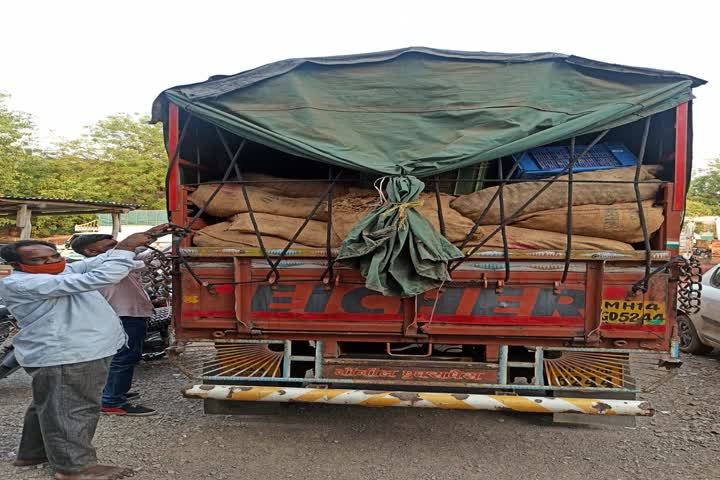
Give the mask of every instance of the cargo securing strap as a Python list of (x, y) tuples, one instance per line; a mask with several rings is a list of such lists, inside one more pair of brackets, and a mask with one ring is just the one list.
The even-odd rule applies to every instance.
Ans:
[[(554, 176), (543, 181), (544, 185), (516, 209), (506, 210), (503, 199), (504, 186), (517, 169), (522, 155), (518, 157), (506, 177), (502, 162), (498, 162), (498, 179), (501, 184), (487, 203), (458, 249), (444, 236), (445, 227), (437, 177), (428, 181), (433, 182), (436, 197), (439, 232), (416, 210), (424, 204), (419, 198), (426, 184), (413, 176), (382, 177), (375, 182), (381, 204), (356, 224), (344, 240), (337, 258), (333, 258), (333, 250), (331, 246), (333, 190), (342, 173), (333, 171), (332, 165), (328, 169), (327, 190), (320, 196), (312, 209), (281, 251), (272, 253), (264, 246), (237, 159), (247, 142), (241, 141), (234, 154), (221, 128), (214, 128), (225, 150), (229, 163), (220, 183), (213, 183), (214, 191), (194, 215), (187, 226), (178, 228), (186, 235), (191, 233), (193, 226), (226, 183), (238, 183), (241, 187), (261, 253), (270, 269), (266, 277), (240, 281), (215, 283), (202, 280), (183, 256), (181, 249), (177, 249), (179, 260), (198, 284), (212, 290), (219, 285), (239, 285), (249, 283), (276, 283), (280, 281), (279, 265), (321, 205), (327, 205), (326, 254), (327, 266), (318, 280), (328, 286), (334, 279), (334, 262), (340, 261), (358, 269), (366, 280), (365, 287), (388, 296), (412, 297), (442, 286), (446, 282), (452, 282), (451, 274), (462, 262), (464, 258), (471, 257), (497, 233), (502, 233), (502, 256), (505, 266), (504, 283), (510, 281), (510, 251), (506, 227), (522, 214), (525, 208), (554, 183), (568, 182), (566, 244), (561, 284), (567, 280), (572, 255), (573, 195), (573, 168), (609, 131), (602, 131), (579, 153), (575, 154), (575, 137), (571, 138), (571, 158), (567, 165)], [(669, 262), (653, 272), (651, 269), (653, 258), (639, 187), (639, 183), (654, 183), (658, 180), (642, 181), (640, 176), (651, 119), (645, 118), (641, 146), (633, 182), (619, 181), (633, 184), (645, 248), (645, 276), (632, 287), (634, 292), (647, 292), (650, 277), (668, 268), (675, 262)], [(475, 238), (482, 220), (497, 200), (499, 202), (500, 224), (490, 233), (479, 239)], [(192, 115), (188, 115), (180, 135), (181, 142)], [(170, 162), (170, 170), (177, 160), (178, 149)], [(471, 239), (479, 240), (463, 254)], [(615, 183), (615, 180), (597, 180), (598, 183)], [(237, 180), (228, 180), (234, 170)], [(599, 252), (592, 258), (601, 258), (604, 254)]]

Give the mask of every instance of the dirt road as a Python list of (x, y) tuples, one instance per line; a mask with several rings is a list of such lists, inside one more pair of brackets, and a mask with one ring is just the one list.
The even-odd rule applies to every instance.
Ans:
[[(134, 466), (140, 470), (135, 478), (142, 480), (259, 478), (266, 479), (381, 479), (396, 480), (485, 479), (562, 480), (663, 479), (720, 480), (720, 356), (688, 357), (678, 377), (648, 397), (658, 411), (654, 418), (642, 418), (634, 428), (554, 425), (546, 415), (407, 409), (381, 409), (290, 406), (272, 417), (203, 416), (201, 402), (182, 399), (177, 392), (187, 383), (163, 360), (143, 365), (139, 370), (137, 386), (143, 392), (142, 403), (160, 409), (161, 415), (143, 418), (102, 417), (96, 439), (100, 461)], [(22, 415), (30, 396), (27, 376), (16, 374), (0, 383), (0, 456), (8, 460), (19, 439)], [(17, 470), (4, 461), (0, 463), (0, 479), (49, 479), (49, 469)]]

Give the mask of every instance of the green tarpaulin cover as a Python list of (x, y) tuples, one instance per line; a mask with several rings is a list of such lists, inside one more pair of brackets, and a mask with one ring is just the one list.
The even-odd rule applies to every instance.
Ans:
[(416, 47), (386, 52), (337, 57), (284, 60), (236, 75), (213, 78), (203, 83), (169, 88), (157, 98), (153, 110), (154, 120), (162, 120), (168, 99), (197, 117), (249, 139), (283, 151), (330, 164), (383, 175), (411, 174), (420, 177), (455, 169), (582, 134), (624, 124), (673, 107), (691, 98), (691, 87), (703, 84), (702, 80), (671, 72), (614, 65), (554, 53), (510, 54), (457, 52)]
[(576, 136), (626, 124), (673, 107), (692, 98), (691, 89), (705, 81), (673, 72), (615, 65), (554, 53), (520, 54), (478, 53), (438, 50), (419, 47), (378, 53), (322, 58), (302, 58), (278, 62), (235, 75), (215, 77), (203, 83), (169, 88), (153, 104), (153, 121), (165, 120), (167, 102), (173, 102), (194, 116), (250, 140), (295, 155), (346, 168), (391, 177), (387, 187), (388, 202), (357, 224), (341, 247), (340, 258), (357, 266), (366, 278), (368, 287), (388, 295), (414, 295), (435, 287), (448, 278), (447, 261), (462, 255), (411, 207), (423, 187), (417, 178), (446, 172)]

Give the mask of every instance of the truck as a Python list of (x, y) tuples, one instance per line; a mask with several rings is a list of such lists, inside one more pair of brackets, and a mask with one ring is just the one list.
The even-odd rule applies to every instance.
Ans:
[[(409, 407), (550, 413), (558, 419), (653, 415), (653, 406), (641, 396), (673, 376), (680, 364), (676, 320), (678, 305), (691, 310), (699, 306), (698, 264), (677, 254), (692, 159), (692, 89), (706, 83), (701, 79), (673, 72), (605, 63), (556, 53), (516, 54), (462, 52), (415, 47), (369, 54), (284, 60), (248, 71), (164, 90), (153, 104), (153, 121), (162, 122), (168, 155), (167, 206), (170, 220), (186, 232), (173, 240), (173, 361), (194, 382), (182, 394), (205, 402), (208, 413), (232, 405), (241, 410), (263, 402), (297, 402), (385, 407)], [(441, 194), (469, 194), (494, 187), (490, 204), (501, 205), (494, 233), (503, 238), (493, 247), (457, 243), (463, 257), (440, 262), (447, 275), (417, 294), (387, 294), (371, 283), (367, 269), (380, 268), (379, 279), (391, 277), (397, 257), (377, 268), (377, 257), (362, 268), (340, 257), (347, 245), (331, 244), (333, 222), (328, 220), (326, 246), (297, 246), (298, 240), (321, 208), (330, 219), (343, 180), (376, 186), (387, 211), (410, 210), (423, 203), (389, 201), (382, 185), (411, 176), (422, 181), (437, 203), (436, 234), (445, 234), (452, 214), (441, 202)], [(620, 145), (627, 149), (632, 179), (599, 181), (610, 188), (624, 182), (634, 191), (642, 237), (628, 248), (585, 248), (573, 229), (573, 207), (589, 182), (581, 172), (610, 166), (594, 147)], [(264, 245), (256, 202), (254, 211), (247, 191), (259, 182), (255, 173), (274, 174), (275, 188), (323, 185), (314, 208), (280, 247)], [(552, 185), (562, 185), (567, 198), (562, 248), (530, 247), (507, 241), (513, 222)], [(206, 213), (218, 193), (229, 184), (240, 190), (259, 244), (196, 245), (197, 233), (218, 220)], [(531, 178), (543, 187), (519, 209), (503, 211), (514, 195), (512, 188), (530, 178), (519, 174), (531, 153), (538, 162)], [(661, 209), (662, 224), (649, 233), (640, 192), (647, 183), (656, 186), (652, 208)], [(214, 190), (205, 203), (192, 202), (194, 192), (210, 184)], [(642, 179), (641, 168), (662, 167), (656, 179)], [(471, 238), (483, 221), (474, 217)], [(395, 225), (394, 235), (408, 227)]]

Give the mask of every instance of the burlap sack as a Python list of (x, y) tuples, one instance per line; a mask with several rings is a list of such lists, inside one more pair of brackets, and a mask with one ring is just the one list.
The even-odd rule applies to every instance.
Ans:
[[(509, 249), (532, 250), (566, 250), (566, 235), (562, 233), (528, 229), (511, 226), (506, 227)], [(632, 246), (626, 243), (614, 240), (577, 235), (572, 236), (572, 250), (632, 250)], [(468, 248), (476, 245), (489, 234), (493, 232), (497, 226), (486, 225), (479, 228), (473, 240), (469, 243)], [(495, 250), (504, 248), (501, 234), (498, 230), (482, 248), (482, 250), (491, 249)]]
[[(333, 228), (340, 238), (345, 238), (356, 223), (367, 215), (371, 210), (379, 205), (377, 193), (364, 196), (346, 196), (333, 202)], [(441, 199), (445, 229), (445, 237), (452, 242), (462, 241), (472, 228), (473, 222), (449, 206), (451, 202), (455, 197), (441, 192)], [(431, 224), (436, 231), (440, 232), (440, 225), (438, 216), (437, 201), (435, 193), (421, 193), (419, 199), (423, 202), (422, 206), (416, 208)]]
[[(304, 219), (263, 213), (256, 213), (255, 216), (261, 234), (287, 239), (291, 239), (304, 221)], [(327, 223), (316, 220), (310, 220), (304, 228), (297, 239), (300, 244), (307, 245), (313, 247), (326, 247)], [(250, 217), (249, 213), (242, 213), (232, 217), (229, 230), (245, 233), (254, 233), (254, 229)], [(342, 240), (338, 235), (333, 232), (331, 239), (331, 247), (337, 247), (340, 245)]]
[[(452, 242), (461, 242), (472, 229), (474, 222), (449, 206), (455, 197), (451, 195), (441, 193), (442, 213), (445, 226), (445, 237)], [(438, 215), (437, 200), (434, 193), (421, 193), (420, 198), (423, 202), (422, 206), (415, 209), (420, 213), (429, 221), (437, 232), (440, 232), (440, 227)]]
[(369, 194), (365, 196), (342, 197), (333, 201), (333, 207), (332, 222), (334, 232), (342, 239), (346, 238), (350, 231), (357, 222), (368, 214), (371, 210), (379, 205), (379, 199), (377, 194)]
[[(206, 227), (194, 234), (193, 241), (194, 245), (202, 247), (258, 246), (256, 237), (252, 230), (252, 226), (248, 218), (241, 218), (239, 223), (223, 222)], [(566, 237), (560, 233), (533, 230), (509, 226), (507, 229), (509, 249), (527, 249), (564, 250)], [(573, 250), (628, 250), (632, 247), (625, 243), (612, 240), (573, 235)], [(287, 239), (267, 234), (260, 221), (269, 219), (264, 215), (258, 213), (265, 218), (258, 219), (260, 228), (263, 233), (263, 241), (266, 248), (271, 249), (281, 249), (287, 245)], [(320, 237), (320, 233), (315, 228), (313, 232), (315, 245), (297, 242), (292, 245), (293, 248), (313, 248), (325, 246), (324, 236)], [(494, 230), (496, 226), (480, 226), (474, 240), (467, 247), (477, 245), (479, 241)], [(502, 249), (502, 239), (498, 231), (481, 250)], [(334, 234), (335, 246), (340, 244), (339, 238)], [(246, 213), (238, 217), (249, 217)], [(238, 226), (246, 231), (237, 230)], [(323, 223), (313, 221), (309, 223)], [(296, 230), (292, 230), (291, 237)]]
[[(327, 192), (329, 186), (329, 182), (308, 181), (304, 182), (297, 179), (290, 179), (258, 173), (248, 173), (243, 175), (244, 180), (255, 182), (254, 185), (278, 195), (289, 197), (308, 197), (318, 199)], [(345, 196), (355, 190), (361, 190), (349, 186), (345, 183), (337, 182), (333, 188), (333, 197)]]
[[(636, 203), (622, 203), (613, 205), (590, 205), (572, 206), (572, 230), (573, 234), (617, 240), (632, 243), (644, 241), (638, 210)], [(521, 216), (513, 226), (531, 229), (539, 229), (555, 232), (565, 233), (567, 229), (567, 211), (565, 207), (560, 209), (548, 210)], [(652, 200), (643, 201), (643, 208), (648, 234), (656, 232), (661, 226), (664, 220), (663, 209), (659, 207), (654, 207)]]
[[(254, 212), (267, 213), (300, 218), (306, 218), (318, 202), (319, 196), (312, 199), (310, 195), (303, 197), (290, 197), (277, 194), (273, 189), (262, 186), (247, 185), (246, 189), (250, 204)], [(204, 211), (210, 215), (222, 218), (226, 218), (239, 213), (247, 212), (248, 210), (242, 191), (241, 184), (225, 184)], [(215, 190), (217, 185), (213, 184), (200, 185), (189, 197), (193, 204), (199, 207), (203, 207)], [(317, 209), (313, 218), (321, 220), (327, 220), (327, 203), (323, 202)]]
[[(222, 222), (220, 223), (208, 226), (197, 232), (193, 237), (193, 245), (201, 247), (217, 247), (242, 246), (259, 247), (255, 233), (247, 233), (230, 230), (231, 222)], [(288, 241), (284, 239), (267, 235), (262, 236), (264, 246), (268, 249), (284, 249)], [(312, 248), (305, 245), (294, 243), (291, 248)]]
[[(588, 204), (609, 205), (635, 201), (635, 193), (633, 184), (575, 183), (573, 187), (573, 205), (584, 205)], [(511, 216), (548, 182), (528, 182), (506, 184), (504, 188), (504, 199), (506, 216)], [(451, 202), (451, 206), (465, 216), (473, 220), (478, 218), (492, 198), (498, 187), (493, 187), (459, 197)], [(523, 209), (522, 214), (567, 207), (567, 183), (553, 183), (537, 198), (529, 205)], [(574, 180), (593, 181), (607, 180), (633, 182), (635, 174), (636, 167), (622, 168), (578, 173), (574, 174)], [(655, 199), (659, 188), (659, 184), (639, 184), (641, 201)], [(499, 203), (497, 198), (481, 223), (488, 225), (499, 224), (500, 220)], [(660, 167), (656, 166), (642, 166), (640, 180), (653, 180)], [(559, 180), (567, 180), (567, 176), (562, 176)]]

